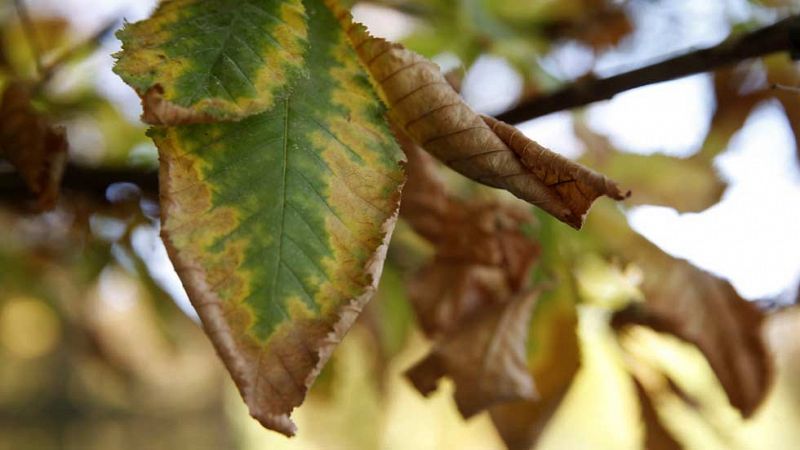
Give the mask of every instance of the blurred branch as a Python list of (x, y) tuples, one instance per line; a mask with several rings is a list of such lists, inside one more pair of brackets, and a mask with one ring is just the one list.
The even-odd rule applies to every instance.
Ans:
[[(74, 164), (67, 164), (62, 181), (62, 189), (89, 194), (104, 200), (106, 191), (109, 185), (120, 182), (129, 182), (137, 185), (147, 194), (157, 198), (158, 194), (158, 181), (157, 172), (131, 168), (87, 167)], [(12, 201), (29, 198), (30, 194), (24, 183), (15, 171), (4, 172), (0, 171), (0, 201)]]
[(634, 88), (709, 71), (747, 59), (785, 51), (794, 53), (799, 50), (796, 34), (800, 34), (800, 15), (793, 15), (774, 24), (748, 33), (732, 37), (715, 46), (689, 52), (648, 66), (606, 78), (586, 77), (564, 87), (554, 93), (529, 99), (520, 103), (511, 109), (497, 116), (498, 119), (510, 123), (518, 123), (555, 112), (584, 106), (597, 101), (610, 99), (617, 94)]

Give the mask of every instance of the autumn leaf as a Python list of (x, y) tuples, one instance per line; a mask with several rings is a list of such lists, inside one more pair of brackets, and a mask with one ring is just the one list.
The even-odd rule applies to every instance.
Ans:
[(114, 70), (143, 97), (143, 121), (153, 124), (167, 124), (202, 123), (223, 120), (239, 120), (275, 107), (285, 95), (289, 84), (304, 68), (304, 56), (308, 42), (308, 18), (301, 0), (169, 0), (162, 3), (149, 19), (125, 26), (117, 35), (123, 43), (123, 51), (117, 55), (118, 60)]
[(474, 180), (493, 187), (505, 189), (517, 196), (539, 207), (575, 228), (580, 228), (584, 216), (592, 202), (602, 194), (621, 201), (626, 195), (613, 182), (530, 141), (513, 127), (476, 114), (452, 88), (435, 64), (399, 45), (371, 36), (363, 25), (352, 22), (348, 12), (333, 6), (352, 42), (388, 107), (390, 121), (419, 145), (458, 172)]
[(389, 239), (397, 214), (404, 175), (398, 163), (402, 156), (383, 118), (385, 112), (338, 23), (321, 1), (305, 1), (309, 24), (308, 77), (300, 79), (294, 89), (267, 111), (236, 122), (155, 128), (150, 132), (159, 149), (162, 216), (162, 234), (173, 262), (206, 329), (237, 385), (253, 416), (267, 427), (291, 436), (295, 428), (288, 416), (302, 401), (322, 366), (376, 289)]
[(61, 179), (67, 159), (67, 150), (68, 144), (63, 127), (52, 126), (44, 116), (35, 110), (32, 104), (32, 94), (30, 86), (23, 82), (11, 82), (6, 86), (0, 107), (0, 156), (4, 157), (16, 167), (31, 192), (37, 195), (39, 207), (47, 210), (54, 206), (58, 196)]
[[(530, 365), (529, 371), (533, 377), (538, 393), (537, 399), (511, 402), (492, 406), (489, 411), (493, 424), (509, 450), (528, 450), (533, 448), (563, 400), (580, 365), (580, 353), (577, 334), (577, 316), (573, 305), (572, 309), (560, 307), (554, 312), (558, 315), (553, 317), (546, 312), (542, 318), (536, 316), (541, 313), (535, 310), (531, 330), (534, 335), (531, 339), (537, 347), (536, 351), (529, 355)], [(540, 301), (536, 310), (549, 308)]]
[[(759, 104), (771, 99), (777, 100), (783, 109), (794, 136), (796, 143), (800, 143), (800, 105), (797, 93), (781, 88), (794, 87), (800, 84), (800, 78), (793, 62), (783, 54), (776, 54), (762, 58), (761, 64), (745, 62), (731, 68), (718, 70), (714, 75), (714, 87), (716, 106), (707, 135), (698, 155), (709, 160), (726, 149), (733, 135), (743, 127), (747, 119)], [(753, 80), (764, 76), (769, 85), (754, 84)], [(797, 151), (800, 158), (800, 145)]]
[(764, 399), (773, 379), (771, 361), (761, 334), (764, 315), (756, 306), (740, 297), (729, 283), (695, 267), (686, 261), (671, 257), (631, 230), (621, 214), (608, 208), (598, 208), (587, 231), (596, 237), (609, 252), (627, 259), (641, 268), (644, 277), (641, 287), (645, 300), (644, 304), (632, 306), (617, 313), (613, 323), (617, 328), (632, 324), (639, 324), (674, 335), (697, 346), (707, 359), (725, 391), (732, 406), (740, 410), (744, 417), (751, 416)]
[(440, 378), (448, 375), (456, 384), (455, 400), (462, 415), (468, 417), (498, 402), (533, 398), (535, 391), (527, 366), (525, 346), (529, 321), (537, 294), (528, 289), (530, 281), (529, 273), (538, 251), (537, 246), (520, 232), (520, 227), (533, 219), (527, 212), (499, 203), (460, 200), (446, 191), (444, 183), (438, 175), (435, 161), (399, 130), (397, 135), (408, 158), (408, 177), (401, 214), (419, 234), (428, 240), (435, 248), (435, 257), (415, 275), (409, 286), (409, 297), (423, 330), (436, 341), (430, 354), (407, 372), (407, 376), (424, 396), (435, 390)]
[(439, 378), (446, 375), (453, 379), (456, 386), (454, 397), (458, 408), (463, 417), (467, 418), (495, 404), (509, 401), (536, 398), (536, 391), (527, 366), (525, 344), (528, 332), (528, 325), (537, 294), (533, 292), (523, 292), (506, 302), (483, 308), (479, 313), (460, 323), (459, 327), (438, 341), (431, 353), (407, 372), (407, 376), (424, 396), (435, 390)]
[(581, 159), (633, 190), (637, 194), (631, 197), (628, 203), (638, 205), (645, 204), (671, 207), (682, 212), (698, 212), (706, 209), (719, 201), (726, 187), (713, 166), (713, 158), (703, 154), (682, 158), (661, 154), (644, 155), (618, 151), (607, 137), (592, 130), (583, 122), (576, 121), (574, 127), (577, 136), (590, 151)]
[(796, 87), (800, 86), (800, 77), (795, 66), (795, 62), (787, 58), (783, 55), (772, 55), (774, 56), (764, 58), (763, 62), (768, 82), (775, 86), (770, 86), (769, 93), (780, 102), (793, 133), (796, 147), (796, 153), (799, 161), (800, 159), (800, 104), (797, 93), (780, 89), (778, 86), (789, 87)]
[(614, 327), (623, 327), (632, 324), (644, 325), (661, 332), (669, 333), (695, 345), (703, 352), (728, 396), (731, 405), (739, 409), (744, 417), (751, 416), (764, 399), (772, 377), (770, 360), (761, 335), (763, 316), (754, 305), (739, 297), (730, 284), (696, 268), (684, 261), (674, 260), (669, 262), (669, 266), (654, 267), (645, 265), (645, 270), (659, 275), (647, 277), (642, 287), (647, 303), (642, 306), (634, 306), (618, 313), (613, 320)]
[(727, 68), (714, 72), (714, 92), (716, 100), (716, 107), (711, 119), (709, 130), (697, 155), (707, 160), (711, 159), (725, 150), (734, 134), (740, 130), (756, 105), (765, 99), (764, 90), (742, 93), (741, 85), (746, 77), (744, 73), (733, 68)]
[(528, 450), (534, 447), (544, 430), (559, 407), (581, 365), (581, 355), (578, 332), (577, 294), (571, 268), (561, 248), (566, 241), (560, 236), (553, 220), (542, 220), (538, 237), (542, 244), (541, 268), (548, 270), (551, 288), (542, 293), (535, 306), (531, 323), (528, 350), (529, 369), (538, 391), (538, 398), (534, 400), (511, 402), (493, 406), (489, 411), (493, 424), (507, 447), (512, 450)]

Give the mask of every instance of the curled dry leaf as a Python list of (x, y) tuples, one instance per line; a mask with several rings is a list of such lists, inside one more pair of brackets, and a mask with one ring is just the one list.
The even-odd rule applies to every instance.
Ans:
[(573, 295), (562, 287), (541, 296), (537, 303), (531, 328), (531, 339), (534, 345), (529, 356), (529, 367), (538, 391), (538, 398), (534, 400), (510, 402), (493, 406), (489, 411), (493, 423), (504, 443), (511, 450), (528, 450), (533, 448), (571, 386), (572, 381), (580, 366), (580, 355), (579, 338), (577, 333), (578, 319)]
[(44, 209), (53, 208), (59, 193), (60, 184), (67, 158), (68, 142), (63, 128), (51, 125), (44, 116), (33, 108), (30, 88), (26, 83), (12, 82), (5, 89), (0, 107), (0, 156), (4, 157), (16, 167), (28, 187), (38, 198), (39, 206)]
[(671, 257), (631, 229), (622, 213), (611, 208), (598, 208), (587, 225), (587, 233), (595, 236), (606, 252), (617, 255), (639, 266), (644, 276), (641, 287), (646, 303), (620, 312), (612, 323), (618, 327), (631, 323), (649, 326), (659, 331), (670, 333), (697, 346), (704, 355), (720, 381), (732, 405), (741, 411), (744, 417), (750, 416), (765, 398), (773, 379), (772, 363), (762, 336), (764, 314), (753, 304), (740, 297), (729, 283), (682, 260)]
[(448, 374), (456, 384), (455, 400), (461, 415), (467, 418), (495, 404), (510, 401), (536, 398), (536, 392), (527, 365), (525, 344), (528, 332), (528, 326), (537, 293), (533, 292), (522, 292), (504, 304), (498, 304), (483, 308), (480, 312), (463, 321), (458, 327), (437, 343), (431, 353), (406, 374), (423, 396), (436, 389), (438, 379)]
[(627, 196), (612, 181), (550, 151), (527, 139), (513, 127), (475, 113), (450, 85), (436, 64), (402, 46), (371, 36), (363, 25), (352, 22), (348, 11), (334, 7), (361, 60), (371, 75), (389, 109), (389, 118), (395, 127), (403, 131), (416, 143), (458, 172), (474, 180), (493, 187), (504, 189), (550, 213), (560, 220), (576, 228), (581, 227), (585, 213), (598, 196), (603, 195), (620, 200)]
[(538, 247), (521, 233), (520, 226), (533, 219), (528, 212), (495, 202), (466, 202), (449, 195), (437, 174), (435, 161), (398, 130), (397, 134), (408, 159), (408, 176), (401, 213), (414, 229), (434, 245), (436, 256), (414, 278), (409, 287), (409, 296), (423, 330), (437, 339), (431, 354), (409, 371), (408, 376), (419, 391), (426, 395), (435, 389), (439, 378), (448, 374), (456, 384), (455, 400), (462, 415), (468, 417), (499, 402), (534, 398), (535, 388), (527, 366), (525, 347), (530, 316), (537, 295), (527, 289), (529, 272), (538, 252)]
[(763, 315), (753, 304), (741, 298), (729, 283), (701, 270), (682, 260), (676, 260), (664, 255), (660, 265), (644, 264), (646, 277), (642, 287), (646, 300), (646, 304), (633, 306), (616, 313), (612, 323), (617, 329), (632, 324), (644, 325), (658, 331), (672, 334), (695, 345), (703, 352), (725, 391), (732, 406), (738, 409), (745, 418), (751, 416), (764, 399), (772, 380), (771, 360), (763, 342), (762, 331)]
[(423, 329), (432, 336), (447, 332), (458, 325), (460, 321), (484, 306), (505, 302), (511, 295), (525, 288), (528, 274), (538, 254), (538, 246), (519, 231), (522, 225), (533, 221), (532, 215), (524, 209), (494, 201), (482, 202), (467, 202), (449, 195), (437, 172), (436, 162), (401, 132), (395, 131), (408, 159), (407, 167), (408, 179), (404, 192), (401, 214), (419, 234), (435, 246), (435, 257), (412, 281), (409, 287), (409, 295)]

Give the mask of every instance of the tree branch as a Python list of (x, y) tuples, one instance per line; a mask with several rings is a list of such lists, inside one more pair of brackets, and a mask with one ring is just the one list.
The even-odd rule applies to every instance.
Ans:
[[(794, 15), (762, 29), (731, 38), (716, 46), (691, 52), (645, 67), (603, 79), (590, 79), (579, 81), (549, 95), (538, 97), (522, 103), (497, 117), (506, 122), (517, 123), (551, 113), (586, 105), (596, 101), (609, 99), (617, 94), (634, 88), (711, 70), (746, 59), (783, 51), (800, 51), (800, 15)], [(158, 178), (156, 173), (133, 169), (91, 168), (70, 164), (66, 167), (62, 183), (62, 189), (91, 194), (103, 199), (108, 185), (118, 182), (131, 182), (137, 185), (145, 192), (156, 197), (158, 192)], [(0, 199), (5, 201), (26, 198), (30, 195), (18, 175), (13, 172), (3, 173), (0, 169)]]
[(798, 49), (798, 35), (800, 35), (800, 15), (793, 15), (774, 24), (742, 35), (732, 37), (713, 47), (697, 50), (647, 66), (603, 79), (589, 78), (579, 80), (551, 94), (532, 98), (497, 116), (498, 119), (510, 123), (518, 123), (552, 113), (587, 105), (600, 100), (607, 100), (622, 92), (639, 87), (708, 71), (747, 59), (766, 55), (777, 52), (793, 51), (793, 57)]
[[(140, 187), (142, 191), (157, 198), (158, 194), (158, 180), (157, 171), (149, 171), (131, 168), (98, 168), (86, 167), (74, 164), (68, 164), (64, 172), (61, 186), (62, 190), (78, 192), (90, 195), (99, 199), (105, 199), (106, 190), (110, 184), (121, 182), (130, 182)], [(12, 171), (4, 172), (0, 170), (0, 201), (12, 201), (32, 198), (29, 190), (16, 172)]]

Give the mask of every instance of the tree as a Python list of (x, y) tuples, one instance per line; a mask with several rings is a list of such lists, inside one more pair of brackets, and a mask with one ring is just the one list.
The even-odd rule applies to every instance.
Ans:
[[(766, 312), (740, 297), (728, 282), (666, 254), (632, 231), (618, 207), (603, 199), (586, 216), (597, 197), (700, 211), (717, 202), (724, 188), (711, 164), (759, 101), (776, 96), (791, 120), (796, 113), (790, 91), (762, 89), (740, 95), (744, 83), (728, 65), (760, 56), (771, 83), (796, 85), (796, 73), (785, 53), (796, 51), (798, 19), (792, 16), (761, 28), (736, 32), (722, 44), (609, 78), (588, 75), (553, 93), (542, 94), (530, 53), (545, 52), (561, 40), (581, 42), (599, 52), (618, 43), (633, 30), (627, 3), (576, 1), (567, 6), (527, 8), (507, 1), (478, 6), (446, 1), (389, 4), (432, 25), (434, 34), (458, 33), (453, 43), (422, 33), (407, 42), (430, 54), (452, 49), (469, 66), (481, 52), (500, 52), (526, 77), (526, 97), (498, 118), (476, 114), (458, 94), (458, 75), (444, 74), (426, 57), (371, 34), (334, 0), (164, 1), (147, 20), (124, 26), (114, 71), (140, 95), (149, 136), (159, 149), (158, 178), (134, 167), (88, 169), (67, 163), (68, 134), (51, 122), (105, 105), (93, 99), (59, 103), (46, 90), (50, 78), (79, 51), (69, 49), (45, 65), (36, 24), (19, 1), (16, 9), (37, 65), (32, 82), (8, 63), (3, 97), (0, 148), (44, 210), (55, 206), (60, 184), (87, 193), (104, 192), (111, 206), (78, 197), (61, 199), (68, 211), (106, 215), (121, 223), (121, 234), (101, 242), (101, 269), (116, 252), (130, 271), (146, 280), (152, 276), (134, 241), (137, 228), (154, 220), (152, 205), (139, 200), (158, 189), (161, 235), (193, 306), (252, 415), (265, 427), (291, 436), (297, 430), (288, 415), (299, 406), (338, 345), (377, 291), (384, 265), (393, 265), (408, 278), (407, 295), (414, 317), (433, 344), (430, 353), (407, 371), (408, 380), (425, 396), (433, 392), (442, 376), (452, 379), (456, 406), (465, 419), (487, 410), (507, 448), (530, 448), (536, 443), (593, 353), (615, 360), (620, 382), (638, 397), (647, 448), (678, 448), (681, 436), (665, 421), (664, 404), (671, 400), (702, 412), (705, 407), (649, 349), (676, 345), (667, 334), (697, 348), (712, 369), (731, 406), (748, 419), (764, 401), (773, 380), (772, 362), (761, 333)], [(688, 159), (617, 152), (607, 139), (578, 119), (575, 132), (591, 150), (576, 163), (544, 148), (508, 124), (606, 99), (629, 88), (714, 69), (718, 104), (704, 148)], [(25, 267), (2, 280), (19, 295), (43, 267)], [(580, 323), (594, 320), (609, 333), (603, 347), (591, 347)], [(619, 291), (607, 299), (586, 287), (593, 272)], [(389, 310), (367, 313), (380, 348)], [(461, 189), (442, 178), (443, 165), (472, 181)], [(33, 245), (9, 245), (8, 257), (33, 251)], [(59, 255), (43, 264), (86, 266)], [(53, 243), (74, 248), (77, 237), (67, 234)], [(642, 273), (638, 283), (620, 273), (634, 268)], [(406, 228), (392, 239), (398, 215)], [(22, 229), (16, 213), (8, 218), (14, 229)], [(496, 189), (508, 191), (521, 200), (504, 199)], [(95, 44), (104, 31), (76, 48)], [(85, 283), (100, 275), (96, 264)], [(133, 179), (138, 185), (106, 185)], [(509, 40), (520, 47), (509, 54)], [(18, 188), (10, 198), (23, 199)]]

